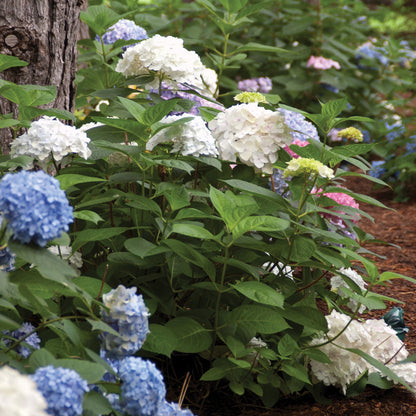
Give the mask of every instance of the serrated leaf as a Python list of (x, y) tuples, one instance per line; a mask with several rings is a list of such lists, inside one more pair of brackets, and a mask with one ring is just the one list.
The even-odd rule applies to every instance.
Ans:
[(158, 354), (162, 354), (170, 358), (172, 352), (177, 349), (178, 341), (176, 333), (169, 328), (169, 327), (156, 324), (150, 324), (149, 327), (150, 332), (147, 336), (145, 341), (142, 347), (143, 350), (151, 352)]
[(275, 306), (281, 308), (283, 307), (284, 300), (284, 296), (279, 292), (272, 288), (268, 285), (264, 283), (255, 281), (249, 281), (247, 282), (242, 282), (231, 286), (240, 293), (246, 297), (258, 303), (266, 305)]

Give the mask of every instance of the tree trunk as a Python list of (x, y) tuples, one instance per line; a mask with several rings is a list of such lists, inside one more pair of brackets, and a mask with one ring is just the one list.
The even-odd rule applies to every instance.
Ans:
[[(75, 77), (77, 61), (77, 39), (79, 31), (79, 19), (80, 9), (84, 0), (0, 0), (0, 53), (12, 55), (29, 63), (26, 67), (11, 68), (1, 73), (0, 78), (19, 84), (53, 85), (57, 86), (57, 95), (55, 100), (46, 106), (73, 111), (75, 106), (75, 89), (73, 81)], [(11, 129), (0, 129), (0, 145), (3, 154), (8, 153), (12, 136)], [(12, 113), (17, 114), (15, 106), (0, 97), (0, 114)]]

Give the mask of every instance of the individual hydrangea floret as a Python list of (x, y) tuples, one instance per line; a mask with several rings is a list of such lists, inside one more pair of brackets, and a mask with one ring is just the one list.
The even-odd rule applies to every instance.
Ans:
[(376, 178), (380, 179), (381, 178), (385, 175), (387, 171), (385, 167), (385, 161), (381, 160), (376, 160), (378, 161), (372, 161), (371, 164), (372, 167), (371, 168), (369, 171), (369, 175)]
[(300, 158), (294, 159), (286, 163), (289, 164), (285, 170), (284, 169), (283, 175), (285, 178), (289, 176), (298, 176), (303, 174), (307, 174), (318, 175), (324, 178), (330, 179), (334, 179), (334, 170), (324, 165), (320, 162), (314, 159), (299, 157)]
[[(14, 344), (14, 340), (18, 341), (24, 338), (23, 342), (18, 345), (15, 349), (17, 353), (21, 355), (24, 358), (28, 358), (32, 352), (31, 349), (36, 349), (40, 349), (41, 340), (35, 331), (30, 335), (25, 338), (24, 337), (36, 329), (31, 323), (25, 322), (20, 328), (11, 332), (7, 330), (1, 331), (5, 335), (9, 335), (15, 340), (5, 338), (4, 342), (7, 347), (9, 347)], [(32, 348), (30, 349), (28, 347), (28, 346)]]
[[(326, 318), (328, 326), (328, 331), (325, 337), (315, 339), (309, 344), (318, 348), (327, 355), (332, 363), (324, 363), (311, 360), (310, 364), (312, 373), (314, 377), (325, 384), (340, 387), (345, 394), (348, 385), (358, 379), (365, 371), (374, 372), (379, 371), (358, 355), (345, 349), (359, 349), (381, 362), (394, 364), (398, 363), (407, 357), (408, 353), (403, 344), (396, 335), (395, 331), (385, 323), (383, 319), (375, 320), (368, 320), (362, 323), (334, 310)], [(337, 336), (333, 342), (326, 342)]]
[(331, 59), (325, 58), (321, 56), (316, 57), (312, 55), (309, 59), (307, 63), (307, 68), (312, 67), (316, 69), (325, 70), (327, 70), (333, 67), (338, 70), (341, 69), (340, 63)]
[(102, 349), (106, 352), (108, 357), (113, 358), (121, 358), (135, 353), (140, 349), (144, 342), (149, 331), (148, 320), (149, 313), (141, 295), (136, 295), (137, 288), (133, 287), (128, 289), (122, 285), (103, 295), (103, 304), (108, 310), (102, 310), (103, 320), (114, 328), (120, 335), (118, 336), (108, 333), (101, 334)]
[(36, 384), (29, 376), (20, 374), (17, 370), (13, 369), (8, 366), (3, 366), (0, 370), (0, 414), (6, 416), (47, 416), (50, 414), (46, 412), (47, 404), (42, 394), (38, 389)]
[(52, 156), (56, 162), (60, 162), (65, 156), (72, 154), (77, 154), (87, 160), (91, 154), (88, 145), (90, 141), (85, 132), (72, 126), (66, 125), (60, 121), (52, 117), (44, 116), (38, 120), (33, 122), (27, 132), (19, 136), (12, 142), (10, 154), (13, 158), (21, 155), (30, 156), (42, 162), (50, 160)]
[(237, 94), (234, 98), (235, 101), (238, 101), (242, 103), (262, 103), (267, 102), (266, 98), (263, 94), (255, 92), (244, 92)]
[[(172, 86), (165, 84), (167, 83), (162, 81), (161, 90), (157, 89), (150, 89), (150, 93), (160, 94), (159, 96), (165, 100), (168, 100), (174, 98), (180, 98), (190, 100), (196, 104), (187, 112), (193, 115), (200, 115), (200, 107), (210, 107), (220, 111), (224, 111), (224, 106), (220, 104), (203, 98), (187, 91), (189, 88), (183, 85), (179, 84), (174, 88)], [(180, 112), (170, 112), (169, 115), (180, 115), (184, 113), (184, 111)]]
[(254, 78), (242, 80), (241, 79), (238, 83), (238, 89), (242, 91), (254, 92), (265, 93), (269, 93), (272, 89), (272, 82), (270, 78), (266, 77), (257, 77), (259, 78)]
[[(331, 291), (336, 292), (340, 297), (347, 298), (349, 297), (342, 288), (350, 289), (350, 285), (348, 283), (346, 278), (341, 276), (346, 276), (350, 279), (363, 291), (365, 291), (367, 284), (361, 276), (354, 270), (350, 268), (342, 268), (338, 270), (338, 274), (334, 275), (330, 280), (331, 287)], [(354, 312), (355, 312), (358, 306), (358, 302), (351, 298), (347, 304), (347, 307)], [(360, 305), (358, 312), (362, 314), (365, 310), (365, 305)]]
[(62, 232), (69, 230), (69, 224), (73, 222), (72, 208), (69, 203), (64, 191), (60, 189), (59, 181), (42, 171), (21, 171), (13, 174), (9, 173), (4, 176), (0, 183), (0, 211), (13, 233), (14, 238), (23, 243), (34, 242), (40, 246), (44, 246), (50, 241), (61, 236)]
[[(135, 40), (139, 41), (148, 38), (147, 31), (143, 28), (135, 23), (134, 21), (126, 19), (120, 19), (117, 23), (108, 28), (102, 37), (103, 44), (112, 44), (119, 40)], [(98, 35), (97, 34), (96, 39), (98, 42), (100, 39)], [(133, 45), (127, 45), (126, 49), (127, 48)]]
[(178, 403), (170, 402), (164, 400), (159, 411), (158, 416), (194, 416), (194, 415), (191, 410), (187, 409), (182, 409), (180, 408)]
[(152, 74), (156, 75), (155, 79), (146, 85), (147, 88), (159, 88), (159, 84), (160, 80), (165, 81), (167, 85), (171, 85), (175, 87), (178, 83), (198, 89), (204, 95), (211, 96), (215, 93), (217, 86), (217, 76), (214, 70), (205, 67), (202, 63), (199, 56), (193, 51), (189, 51), (183, 47), (183, 40), (172, 36), (166, 36), (154, 35), (153, 37), (143, 40), (138, 44), (127, 49), (118, 63), (115, 70), (122, 73), (125, 77)]
[(47, 401), (47, 411), (49, 415), (56, 416), (81, 416), (83, 411), (82, 405), (84, 394), (89, 391), (87, 383), (75, 370), (64, 368), (50, 366), (38, 368), (35, 373), (31, 376), (36, 383), (39, 390)]
[(284, 114), (286, 124), (292, 129), (291, 134), (294, 140), (305, 141), (309, 139), (319, 140), (319, 135), (317, 130), (313, 123), (309, 122), (303, 115), (297, 112), (290, 110), (279, 108), (279, 111)]
[(344, 138), (348, 140), (353, 142), (358, 143), (363, 141), (363, 135), (361, 131), (354, 127), (349, 127), (338, 131), (337, 136), (341, 138)]
[(174, 115), (164, 117), (160, 123), (170, 124), (189, 117), (192, 119), (186, 122), (172, 125), (157, 132), (146, 144), (146, 150), (151, 151), (154, 147), (160, 143), (169, 142), (173, 142), (173, 147), (170, 153), (180, 153), (185, 156), (189, 155), (197, 157), (201, 155), (216, 157), (218, 153), (213, 135), (207, 127), (205, 121), (199, 116), (192, 116), (189, 114), (184, 114), (176, 116)]
[(235, 162), (239, 158), (242, 163), (253, 167), (258, 171), (270, 174), (273, 172), (273, 164), (277, 159), (277, 151), (281, 148), (291, 143), (292, 137), (281, 113), (263, 108), (256, 103), (250, 103), (246, 104), (239, 104), (231, 107), (220, 113), (212, 120), (208, 124), (216, 141), (219, 152), (219, 157), (224, 160)]
[(127, 357), (120, 362), (119, 373), (119, 377), (122, 382), (121, 391), (121, 407), (126, 414), (133, 416), (139, 415), (144, 416), (158, 416), (164, 402), (166, 394), (166, 389), (161, 372), (156, 368), (155, 364), (147, 360), (144, 360), (139, 357)]

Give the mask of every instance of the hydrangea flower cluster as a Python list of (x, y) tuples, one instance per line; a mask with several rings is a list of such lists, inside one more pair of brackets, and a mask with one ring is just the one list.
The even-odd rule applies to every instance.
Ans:
[(247, 104), (239, 104), (231, 107), (220, 113), (212, 120), (208, 124), (216, 141), (219, 152), (219, 157), (224, 160), (236, 162), (237, 156), (241, 162), (249, 166), (254, 166), (256, 170), (271, 174), (273, 171), (273, 164), (277, 159), (277, 150), (291, 143), (292, 139), (289, 128), (284, 121), (284, 118), (280, 112), (276, 111), (272, 111), (259, 106), (256, 102)]
[(324, 178), (330, 179), (334, 179), (334, 170), (324, 165), (320, 162), (314, 159), (300, 157), (296, 159), (293, 159), (287, 163), (288, 165), (286, 169), (284, 170), (283, 175), (285, 178), (289, 176), (298, 176), (303, 174), (307, 174), (318, 175)]
[(383, 48), (375, 46), (371, 41), (367, 41), (358, 47), (356, 51), (356, 58), (358, 62), (357, 65), (360, 69), (375, 69), (377, 68), (365, 66), (359, 62), (363, 59), (368, 59), (377, 60), (384, 66), (388, 65), (389, 61), (387, 56), (387, 51)]
[(151, 151), (157, 144), (165, 142), (173, 142), (173, 147), (170, 153), (180, 153), (185, 156), (188, 155), (196, 156), (204, 155), (214, 157), (218, 155), (214, 137), (206, 125), (205, 121), (199, 116), (191, 116), (185, 113), (181, 115), (173, 115), (164, 117), (160, 123), (170, 124), (185, 118), (191, 117), (192, 120), (182, 123), (172, 125), (157, 132), (146, 144), (146, 150)]
[(73, 222), (72, 208), (69, 203), (64, 191), (60, 189), (59, 181), (42, 171), (21, 171), (15, 174), (7, 173), (0, 182), (0, 210), (4, 219), (8, 221), (8, 227), (12, 229), (14, 238), (23, 243), (34, 242), (40, 246), (44, 246), (50, 241), (60, 236), (63, 231), (68, 231), (69, 223)]
[[(400, 378), (404, 381), (414, 390), (416, 390), (416, 376), (415, 378), (416, 370), (416, 363), (412, 362), (406, 363), (394, 364), (392, 365), (387, 363), (387, 367), (391, 370)], [(390, 380), (389, 376), (385, 377)], [(393, 383), (397, 384), (396, 382)]]
[(385, 167), (385, 161), (381, 160), (376, 160), (378, 161), (372, 161), (371, 164), (372, 166), (368, 173), (369, 173), (370, 176), (380, 179), (387, 171)]
[(7, 366), (3, 366), (0, 370), (0, 414), (10, 416), (49, 416), (46, 411), (47, 405), (46, 401), (38, 389), (36, 384), (29, 376), (21, 374), (18, 371)]
[(10, 154), (14, 157), (23, 155), (30, 156), (42, 162), (47, 161), (52, 157), (59, 163), (65, 156), (72, 154), (77, 154), (86, 160), (92, 154), (87, 144), (91, 141), (83, 131), (72, 126), (66, 125), (60, 121), (53, 117), (44, 116), (38, 120), (33, 122), (27, 132), (18, 137), (12, 142)]
[(15, 258), (15, 254), (10, 251), (6, 246), (5, 248), (1, 249), (0, 252), (0, 271), (6, 272), (13, 271), (14, 269)]
[(172, 402), (168, 402), (165, 400), (159, 410), (158, 416), (194, 416), (192, 412), (188, 409), (181, 409), (177, 403)]
[(205, 67), (202, 63), (198, 55), (193, 51), (189, 51), (183, 47), (183, 40), (172, 36), (166, 36), (154, 35), (153, 37), (143, 40), (138, 44), (126, 50), (116, 66), (116, 71), (122, 73), (125, 77), (147, 74), (152, 74), (156, 73), (157, 77), (146, 85), (147, 88), (158, 88), (160, 79), (164, 80), (166, 84), (175, 87), (178, 83), (198, 89), (203, 95), (212, 96), (216, 91), (218, 79), (214, 70)]
[(257, 77), (259, 78), (254, 78), (242, 80), (239, 81), (238, 84), (237, 88), (242, 91), (268, 93), (272, 90), (272, 82), (270, 78), (266, 77)]
[(314, 139), (319, 141), (319, 135), (317, 130), (313, 123), (309, 122), (303, 115), (297, 112), (281, 108), (278, 109), (284, 115), (286, 124), (292, 129), (291, 134), (294, 140), (305, 141), (309, 139)]
[(31, 378), (36, 382), (38, 390), (42, 393), (47, 402), (47, 411), (49, 415), (56, 416), (82, 416), (82, 405), (84, 394), (89, 391), (88, 385), (86, 381), (82, 379), (76, 371), (66, 368), (54, 367), (50, 365), (49, 366), (38, 368)]
[(122, 382), (121, 391), (121, 406), (124, 412), (132, 416), (140, 415), (145, 416), (158, 416), (164, 402), (166, 394), (166, 389), (163, 378), (161, 373), (151, 361), (144, 360), (139, 357), (127, 357), (120, 362), (118, 375)]
[[(341, 297), (346, 298), (350, 297), (343, 290), (343, 288), (350, 288), (350, 286), (347, 282), (344, 276), (346, 276), (351, 280), (363, 291), (366, 289), (367, 284), (361, 276), (354, 270), (350, 268), (342, 268), (338, 270), (338, 274), (334, 275), (330, 280), (331, 290), (339, 295)], [(358, 302), (351, 298), (347, 304), (347, 307), (354, 312), (358, 306)], [(365, 310), (365, 305), (360, 305), (358, 312), (362, 314)]]
[(238, 101), (242, 103), (263, 103), (267, 102), (266, 98), (263, 94), (256, 92), (244, 92), (237, 94), (234, 98), (235, 101)]
[(389, 131), (386, 135), (387, 140), (391, 142), (392, 141), (397, 138), (402, 136), (405, 131), (405, 126), (403, 125), (401, 117), (398, 115), (393, 115), (392, 118), (393, 120), (391, 124), (387, 121), (384, 122), (385, 128)]
[(307, 68), (313, 67), (313, 68), (321, 70), (327, 70), (333, 67), (338, 70), (341, 69), (340, 63), (331, 59), (325, 58), (321, 56), (316, 57), (312, 55), (311, 55), (307, 63)]
[(121, 358), (136, 353), (142, 346), (149, 331), (148, 322), (149, 313), (141, 295), (136, 295), (137, 288), (133, 287), (128, 289), (122, 285), (103, 295), (103, 301), (104, 305), (108, 310), (102, 310), (102, 316), (105, 321), (121, 334), (118, 336), (108, 333), (101, 334), (102, 349), (105, 351), (105, 355), (111, 358)]
[[(15, 350), (19, 354), (24, 358), (28, 358), (32, 351), (25, 345), (27, 345), (34, 349), (40, 349), (41, 340), (35, 331), (30, 335), (24, 339), (23, 343), (21, 343), (17, 346)], [(9, 335), (16, 340), (19, 340), (25, 337), (28, 333), (32, 332), (35, 328), (31, 323), (25, 322), (20, 328), (11, 332), (7, 330), (2, 331), (2, 334)], [(10, 347), (14, 342), (13, 340), (5, 338), (4, 341), (6, 347)]]
[[(161, 94), (159, 95), (162, 99), (167, 100), (174, 98), (180, 98), (190, 100), (195, 102), (195, 105), (190, 109), (189, 113), (193, 115), (199, 115), (200, 111), (199, 107), (204, 106), (213, 108), (223, 112), (224, 108), (221, 104), (210, 101), (191, 93), (186, 92), (187, 87), (180, 84), (178, 84), (175, 89), (171, 86), (166, 84), (166, 82), (162, 82)], [(159, 90), (151, 88), (149, 92), (159, 94)], [(176, 112), (172, 112), (168, 115), (178, 115), (183, 114)]]
[(272, 190), (277, 193), (285, 197), (290, 197), (291, 193), (291, 192), (287, 190), (288, 186), (288, 183), (286, 179), (282, 170), (274, 168), (273, 173), (269, 181), (269, 185)]
[[(147, 31), (140, 26), (136, 25), (134, 21), (126, 19), (120, 19), (117, 23), (108, 28), (102, 37), (103, 44), (112, 44), (119, 40), (135, 40), (139, 41), (148, 38)], [(100, 39), (98, 35), (97, 34), (96, 39), (98, 42)], [(134, 45), (128, 45), (122, 49), (127, 48)]]
[(354, 127), (349, 127), (338, 131), (337, 136), (341, 138), (344, 138), (348, 140), (353, 142), (358, 143), (363, 141), (363, 135), (361, 131)]
[[(359, 349), (383, 363), (395, 364), (406, 358), (408, 353), (394, 330), (385, 323), (383, 319), (375, 320), (368, 320), (362, 323), (356, 320), (350, 321), (350, 317), (334, 310), (326, 318), (329, 330), (325, 337), (313, 340), (310, 345), (319, 345), (333, 338), (343, 331), (334, 341), (317, 347), (329, 357), (332, 363), (324, 363), (311, 360), (310, 364), (313, 375), (326, 385), (340, 386), (345, 395), (348, 385), (356, 380), (367, 370), (371, 373), (378, 371), (361, 357), (344, 349), (349, 348)], [(348, 327), (344, 330), (348, 323)]]

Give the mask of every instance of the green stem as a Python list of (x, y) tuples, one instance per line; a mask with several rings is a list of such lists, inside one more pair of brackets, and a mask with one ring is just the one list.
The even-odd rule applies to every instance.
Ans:
[(102, 36), (100, 34), (100, 40), (101, 44), (102, 54), (104, 64), (104, 68), (106, 83), (107, 88), (110, 88), (110, 84), (109, 79), (108, 69), (106, 64), (107, 60), (106, 56), (105, 47)]

